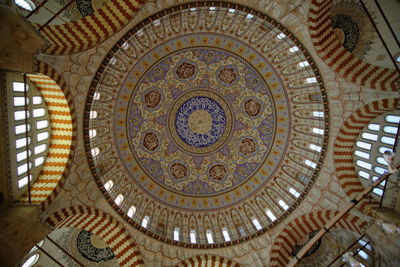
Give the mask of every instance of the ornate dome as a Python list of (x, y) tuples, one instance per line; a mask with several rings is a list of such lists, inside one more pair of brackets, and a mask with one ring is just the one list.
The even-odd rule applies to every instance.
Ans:
[[(104, 60), (92, 83), (85, 115), (86, 148), (92, 171), (100, 187), (114, 208), (134, 226), (152, 236), (174, 244), (195, 247), (207, 247), (227, 245), (250, 238), (265, 231), (283, 219), (299, 202), (310, 187), (318, 173), (325, 148), (327, 132), (327, 101), (319, 74), (310, 56), (292, 35), (270, 18), (244, 7), (226, 5), (218, 7), (207, 6), (211, 3), (194, 3), (168, 9), (142, 22), (125, 35), (111, 50)], [(173, 236), (178, 228), (178, 238)], [(222, 230), (226, 229), (228, 238)]]

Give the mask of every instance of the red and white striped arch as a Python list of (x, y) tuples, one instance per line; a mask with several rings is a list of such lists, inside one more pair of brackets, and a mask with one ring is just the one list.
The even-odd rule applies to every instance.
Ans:
[[(49, 111), (51, 128), (51, 140), (44, 168), (35, 182), (31, 191), (32, 203), (41, 204), (41, 211), (44, 211), (54, 200), (59, 193), (69, 173), (73, 155), (75, 150), (76, 134), (76, 124), (74, 104), (68, 88), (64, 80), (54, 69), (44, 62), (38, 61), (36, 67), (37, 75), (30, 75), (30, 79), (42, 94)], [(28, 195), (26, 194), (21, 198), (21, 202), (28, 202)]]
[[(49, 114), (51, 131), (49, 148), (44, 166), (38, 178), (31, 187), (31, 201), (35, 204), (40, 204), (42, 212), (48, 205), (50, 205), (58, 194), (69, 172), (75, 145), (76, 128), (74, 108), (72, 98), (66, 85), (61, 76), (45, 63), (39, 61), (36, 67), (38, 74), (28, 74), (27, 76), (40, 92), (46, 104)], [(25, 203), (29, 203), (28, 192), (20, 198), (20, 202)]]
[[(350, 198), (354, 198), (358, 193), (362, 192), (364, 188), (358, 178), (353, 161), (353, 150), (356, 139), (364, 127), (373, 119), (389, 111), (399, 109), (400, 107), (400, 101), (399, 97), (394, 99), (384, 99), (375, 101), (360, 108), (352, 113), (344, 123), (337, 136), (334, 146), (334, 157), (335, 167), (339, 182), (344, 191)], [(378, 203), (374, 201), (372, 202), (365, 200), (358, 205), (360, 210), (366, 213), (369, 213), (371, 207), (375, 207)]]
[[(79, 20), (59, 25), (49, 25), (43, 28), (41, 32), (45, 38), (49, 41), (49, 46), (42, 52), (50, 54), (68, 54), (88, 49), (98, 44), (111, 36), (117, 32), (128, 23), (141, 7), (145, 0), (109, 0), (100, 8), (93, 13)], [(39, 28), (42, 26), (37, 23), (37, 27)]]
[(331, 25), (330, 11), (332, 6), (333, 0), (312, 0), (309, 15), (309, 24), (310, 34), (316, 50), (322, 59), (337, 73), (347, 80), (359, 85), (381, 90), (390, 91), (397, 91), (399, 86), (400, 77), (397, 71), (373, 65), (361, 60), (345, 49), (339, 41), (336, 36)]
[(209, 255), (201, 255), (199, 256), (195, 256), (185, 260), (176, 265), (176, 267), (238, 267), (241, 266), (237, 263), (236, 263), (231, 260), (219, 256)]
[(139, 250), (126, 230), (119, 222), (110, 215), (104, 212), (91, 207), (81, 206), (72, 206), (70, 207), (64, 208), (56, 212), (45, 220), (47, 224), (56, 229), (66, 227), (75, 228), (92, 232), (98, 236), (107, 243), (113, 252), (120, 266), (145, 266)]
[[(297, 243), (309, 233), (320, 229), (340, 211), (325, 210), (321, 210), (307, 214), (306, 214), (290, 222), (277, 237), (271, 249), (270, 266), (286, 266), (292, 257), (291, 253), (296, 243)], [(357, 216), (350, 214), (346, 214), (339, 222), (334, 225), (333, 229), (345, 229), (360, 233), (366, 228), (367, 222)]]

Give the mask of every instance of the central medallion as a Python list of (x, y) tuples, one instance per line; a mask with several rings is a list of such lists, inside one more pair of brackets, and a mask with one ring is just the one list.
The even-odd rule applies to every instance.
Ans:
[(211, 152), (220, 147), (225, 142), (229, 135), (232, 127), (232, 115), (228, 105), (225, 100), (212, 91), (204, 89), (200, 89), (185, 94), (174, 103), (170, 112), (169, 121), (169, 129), (175, 143), (187, 151), (196, 154), (202, 154)]
[(207, 111), (203, 110), (194, 110), (189, 116), (189, 123), (188, 121), (189, 128), (192, 132), (199, 135), (205, 135), (205, 136), (206, 140), (209, 136), (204, 134), (206, 134), (211, 131), (213, 124), (212, 116)]
[(215, 143), (222, 135), (225, 129), (226, 120), (225, 119), (225, 112), (216, 101), (207, 97), (193, 97), (186, 101), (178, 110), (175, 121), (175, 126), (178, 134), (181, 139), (188, 144), (194, 147), (205, 147)]

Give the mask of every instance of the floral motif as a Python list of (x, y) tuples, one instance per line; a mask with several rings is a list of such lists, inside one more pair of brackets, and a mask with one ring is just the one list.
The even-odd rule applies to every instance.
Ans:
[(226, 168), (222, 165), (220, 164), (216, 164), (218, 165), (215, 165), (209, 169), (209, 175), (212, 179), (220, 181), (223, 180), (227, 172)]
[[(216, 196), (227, 192), (252, 178), (255, 173), (264, 162), (270, 150), (275, 131), (276, 116), (271, 100), (271, 94), (266, 83), (253, 67), (232, 53), (214, 48), (204, 47), (198, 47), (185, 50), (180, 50), (153, 64), (131, 91), (132, 95), (127, 116), (130, 145), (136, 161), (147, 176), (161, 186), (179, 195), (180, 193), (193, 196)], [(161, 98), (156, 108), (149, 110), (149, 108), (141, 109), (144, 105), (145, 96), (154, 90), (160, 92)], [(186, 68), (194, 70), (193, 79), (188, 83), (180, 78), (188, 76), (183, 72), (179, 78), (177, 71)], [(156, 69), (164, 70), (164, 79), (154, 79)], [(252, 87), (246, 85), (248, 79), (252, 80), (257, 79), (257, 84)], [(250, 100), (247, 104), (250, 115), (245, 112), (245, 100)], [(136, 118), (142, 118), (139, 123), (131, 124)], [(225, 82), (234, 82), (234, 86)], [(224, 81), (220, 80), (219, 73)], [(128, 169), (134, 170), (133, 166)]]
[(161, 94), (159, 91), (155, 90), (151, 90), (151, 91), (146, 94), (145, 94), (144, 98), (146, 107), (149, 108), (154, 108), (160, 103), (161, 99)]
[(143, 139), (143, 146), (145, 147), (149, 150), (153, 151), (158, 148), (159, 143), (158, 138), (156, 134), (152, 132), (148, 132), (150, 133), (146, 133)]
[(189, 63), (185, 62), (184, 61), (181, 65), (180, 64), (176, 70), (176, 72), (177, 76), (181, 79), (187, 79), (194, 75), (195, 73), (195, 66)]
[(247, 156), (255, 152), (256, 150), (256, 145), (254, 140), (250, 138), (246, 138), (244, 139), (243, 139), (239, 147), (240, 152), (244, 155)]
[(237, 78), (236, 75), (235, 70), (232, 68), (224, 68), (220, 70), (218, 74), (218, 78), (222, 81), (228, 84), (232, 84), (236, 79)]
[(256, 116), (260, 113), (261, 109), (261, 104), (257, 102), (257, 101), (253, 99), (248, 99), (250, 100), (245, 101), (245, 105), (244, 105), (246, 113), (250, 116)]
[(186, 177), (188, 172), (186, 166), (180, 163), (173, 163), (170, 168), (170, 170), (172, 174), (175, 179), (182, 179)]

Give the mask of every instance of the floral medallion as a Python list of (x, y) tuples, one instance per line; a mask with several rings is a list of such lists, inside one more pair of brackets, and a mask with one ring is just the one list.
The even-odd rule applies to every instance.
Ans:
[[(135, 87), (130, 101), (127, 116), (130, 145), (138, 164), (144, 172), (161, 186), (180, 194), (203, 196), (219, 194), (236, 188), (253, 176), (262, 165), (269, 153), (275, 131), (275, 114), (271, 100), (271, 94), (267, 85), (252, 66), (236, 55), (224, 50), (206, 47), (180, 50), (156, 62), (142, 77)], [(165, 70), (164, 76), (154, 80), (155, 70)], [(256, 78), (258, 85), (251, 88), (248, 84)], [(240, 175), (240, 169), (246, 169), (246, 175)], [(161, 88), (162, 93), (152, 88)], [(253, 137), (243, 139), (244, 135)], [(158, 109), (148, 110), (155, 107)]]

